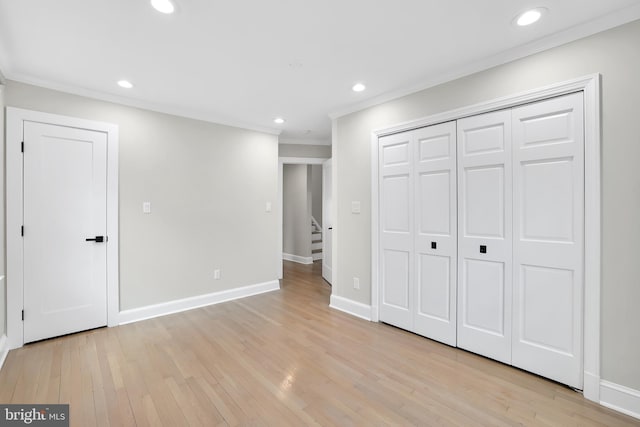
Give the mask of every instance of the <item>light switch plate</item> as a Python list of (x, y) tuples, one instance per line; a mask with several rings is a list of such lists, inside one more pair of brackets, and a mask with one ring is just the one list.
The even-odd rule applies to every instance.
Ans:
[(271, 202), (266, 202), (266, 209), (265, 207), (266, 212), (271, 212), (272, 210), (272, 206)]
[(143, 202), (143, 213), (148, 214), (152, 213), (151, 212), (151, 203), (149, 202)]
[(359, 201), (352, 201), (352, 213), (355, 214), (360, 214), (361, 212), (361, 202)]

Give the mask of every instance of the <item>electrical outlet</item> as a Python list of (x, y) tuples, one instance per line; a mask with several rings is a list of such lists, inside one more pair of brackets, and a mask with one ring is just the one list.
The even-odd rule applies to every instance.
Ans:
[(151, 203), (149, 202), (143, 202), (143, 213), (148, 214), (152, 213), (151, 212)]
[(353, 280), (353, 285), (354, 289), (359, 290), (360, 288), (360, 281), (358, 277), (354, 277)]
[(215, 271), (214, 269), (214, 279), (216, 280), (220, 279), (221, 274), (220, 269), (216, 269)]

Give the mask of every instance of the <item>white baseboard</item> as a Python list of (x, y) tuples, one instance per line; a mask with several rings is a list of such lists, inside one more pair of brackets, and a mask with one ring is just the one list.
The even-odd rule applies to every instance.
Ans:
[(371, 321), (371, 306), (356, 302), (349, 299), (333, 295), (331, 295), (330, 300), (330, 307), (335, 309), (366, 320)]
[(323, 258), (323, 253), (319, 252), (321, 253), (316, 253), (312, 254), (312, 257), (313, 261), (320, 260), (324, 259)]
[(614, 410), (636, 418), (640, 419), (640, 391), (603, 380), (600, 383), (600, 404)]
[(9, 348), (7, 337), (4, 333), (0, 338), (0, 369), (1, 369), (4, 363), (10, 349)]
[(225, 302), (280, 289), (279, 281), (275, 280), (273, 281), (202, 295), (139, 308), (122, 311), (119, 315), (119, 324), (121, 325), (148, 319), (189, 310), (193, 309)]
[(301, 256), (284, 253), (282, 255), (283, 260), (286, 260), (298, 263), (305, 264), (312, 264), (313, 262), (313, 257), (303, 257)]

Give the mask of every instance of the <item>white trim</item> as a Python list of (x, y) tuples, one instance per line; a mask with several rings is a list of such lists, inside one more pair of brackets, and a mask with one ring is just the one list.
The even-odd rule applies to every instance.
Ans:
[[(3, 333), (0, 337), (0, 369), (1, 369), (8, 354), (9, 350), (8, 342), (6, 334)], [(0, 293), (5, 292), (4, 286), (5, 282), (4, 281), (5, 277), (3, 274), (0, 278)]]
[(332, 294), (330, 298), (330, 307), (337, 310), (344, 312), (359, 318), (369, 321), (371, 321), (371, 312), (372, 314), (371, 306), (367, 305), (345, 298), (337, 296)]
[(118, 326), (120, 308), (119, 285), (119, 153), (119, 127), (116, 125), (109, 125), (108, 135), (107, 172), (107, 234), (108, 238), (107, 247), (107, 291), (108, 327)]
[(278, 172), (277, 195), (277, 211), (278, 237), (278, 245), (275, 258), (278, 280), (283, 278), (283, 226), (283, 168), (284, 164), (301, 164), (322, 165), (328, 158), (285, 157), (278, 157)]
[(23, 241), (20, 231), (23, 219), (23, 168), (21, 145), (23, 134), (23, 121), (32, 121), (103, 132), (107, 134), (107, 259), (107, 326), (114, 326), (118, 324), (119, 303), (119, 268), (118, 249), (119, 245), (118, 210), (118, 126), (113, 124), (10, 107), (6, 108), (6, 195), (7, 283), (12, 285), (7, 287), (7, 330), (8, 344), (11, 349), (20, 347), (24, 344), (23, 335), (23, 323), (21, 319), (21, 311), (23, 307)]
[(313, 257), (304, 257), (296, 255), (284, 253), (283, 251), (282, 256), (282, 260), (285, 260), (294, 262), (307, 265), (312, 264), (314, 260)]
[(585, 234), (584, 238), (585, 250), (583, 333), (583, 346), (584, 394), (589, 400), (598, 401), (600, 388), (591, 379), (600, 377), (601, 341), (601, 231), (602, 227), (601, 218), (602, 205), (601, 198), (601, 146), (600, 75), (596, 74), (585, 84), (583, 90), (584, 96), (585, 150), (584, 154), (585, 192), (584, 204), (585, 214)]
[(280, 164), (299, 164), (318, 165), (322, 165), (329, 158), (324, 158), (302, 157), (279, 157), (278, 159)]
[[(333, 282), (332, 269), (324, 260), (326, 256), (327, 252), (329, 252), (330, 258), (332, 258), (333, 242), (330, 249), (328, 245), (328, 236), (333, 236), (333, 225), (335, 224), (333, 207), (332, 207), (335, 202), (332, 195), (331, 203), (327, 203), (327, 193), (331, 193), (333, 189), (333, 184), (329, 190), (326, 184), (328, 177), (332, 183), (333, 175), (332, 160), (330, 159), (323, 163), (322, 168), (322, 196), (323, 204), (322, 208), (323, 214), (322, 239), (322, 257), (323, 261), (322, 266), (322, 276), (330, 285)], [(329, 178), (327, 175), (327, 171), (328, 167), (331, 172)], [(333, 259), (330, 259), (329, 263), (330, 265)]]
[(597, 402), (600, 400), (600, 377), (592, 374), (585, 370), (584, 374), (583, 395), (586, 399)]
[(332, 120), (332, 147), (331, 168), (332, 172), (331, 183), (332, 188), (331, 193), (332, 200), (331, 207), (332, 230), (331, 255), (331, 268), (330, 272), (331, 276), (331, 297), (338, 297), (340, 286), (338, 274), (338, 250), (339, 228), (338, 206), (339, 202), (338, 177), (338, 127), (337, 120)]
[(600, 384), (600, 395), (601, 397), (600, 404), (606, 407), (636, 418), (640, 419), (640, 391), (636, 390), (610, 382), (602, 380)]
[(414, 129), (483, 113), (511, 107), (579, 91), (584, 91), (585, 133), (585, 289), (584, 312), (584, 395), (587, 399), (598, 402), (600, 391), (597, 380), (600, 376), (600, 298), (601, 276), (601, 160), (600, 149), (601, 145), (600, 122), (600, 74), (590, 75), (501, 98), (441, 113), (389, 127), (375, 130), (371, 134), (371, 181), (372, 213), (371, 233), (372, 239), (371, 253), (372, 311), (371, 317), (373, 321), (379, 321), (379, 284), (377, 279), (379, 242), (377, 228), (379, 204), (378, 191), (378, 138), (382, 136)]
[(98, 100), (120, 104), (126, 106), (167, 114), (180, 117), (203, 121), (215, 124), (270, 134), (278, 136), (282, 133), (282, 129), (277, 129), (266, 126), (261, 126), (236, 119), (219, 115), (215, 113), (200, 111), (136, 99), (95, 90), (88, 89), (66, 84), (57, 83), (49, 80), (33, 77), (25, 74), (6, 71), (6, 75), (7, 79), (22, 83), (36, 86), (47, 89), (85, 97)]
[(131, 323), (185, 311), (217, 304), (264, 293), (275, 291), (280, 289), (279, 281), (276, 280), (267, 282), (201, 295), (143, 307), (139, 308), (122, 311), (120, 314), (120, 325)]
[(376, 272), (379, 271), (379, 250), (380, 246), (378, 225), (379, 221), (379, 162), (378, 145), (379, 135), (372, 131), (370, 139), (371, 143), (371, 239), (371, 304), (372, 308), (371, 315), (372, 321), (379, 322), (379, 278)]
[(356, 104), (331, 112), (328, 117), (333, 120), (352, 113), (418, 92), (482, 71), (504, 64), (575, 41), (606, 30), (631, 22), (640, 18), (640, 6), (638, 4), (616, 11), (593, 20), (567, 29), (497, 54), (462, 66), (440, 74), (429, 76), (427, 79), (405, 88), (385, 93)]
[(0, 338), (0, 368), (1, 370), (3, 366), (9, 351), (10, 351), (10, 348), (9, 348), (7, 336), (4, 333)]
[(331, 145), (331, 138), (323, 139), (306, 139), (284, 138), (279, 138), (279, 144), (303, 145), (329, 146)]
[[(378, 129), (374, 129), (372, 133), (379, 137), (420, 128), (453, 120), (458, 120), (467, 117), (509, 108), (550, 98), (589, 89), (594, 90), (599, 89), (599, 73), (589, 75), (529, 90), (452, 110)], [(599, 99), (599, 92), (591, 96)], [(592, 102), (596, 99), (591, 99), (584, 102)], [(589, 113), (595, 114), (594, 110)]]

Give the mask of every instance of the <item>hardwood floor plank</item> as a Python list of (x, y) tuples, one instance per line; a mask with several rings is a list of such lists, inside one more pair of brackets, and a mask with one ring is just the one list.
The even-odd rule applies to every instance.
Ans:
[(10, 352), (0, 373), (0, 403), (70, 403), (71, 426), (296, 426), (307, 425), (368, 426), (409, 425), (432, 426), (640, 426), (640, 421), (585, 400), (581, 394), (559, 384), (476, 355), (438, 343), (388, 325), (368, 322), (328, 307), (331, 288), (320, 276), (321, 264), (303, 265), (286, 262), (282, 290), (114, 328), (105, 328), (35, 343)]

